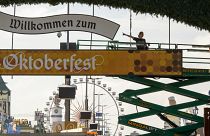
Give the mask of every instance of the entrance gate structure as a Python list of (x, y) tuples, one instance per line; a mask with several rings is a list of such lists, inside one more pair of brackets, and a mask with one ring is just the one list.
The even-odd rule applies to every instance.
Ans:
[[(136, 74), (131, 72), (126, 76), (118, 76), (123, 79), (124, 79), (138, 83), (143, 84), (150, 86), (150, 87), (144, 89), (134, 90), (127, 90), (119, 95), (119, 100), (121, 101), (149, 109), (148, 111), (135, 113), (119, 117), (119, 123), (121, 124), (140, 129), (150, 132), (150, 133), (145, 135), (157, 136), (160, 135), (168, 136), (177, 135), (189, 135), (198, 128), (204, 126), (203, 119), (204, 118), (193, 115), (179, 111), (181, 109), (206, 104), (210, 102), (210, 97), (202, 94), (185, 89), (180, 88), (184, 86), (210, 81), (209, 62), (202, 62), (208, 65), (208, 67), (203, 67), (198, 69), (179, 67), (174, 68), (170, 66), (164, 67), (159, 67), (162, 73), (159, 76), (171, 78), (177, 80), (177, 82), (168, 84), (161, 83), (145, 78), (146, 77), (158, 77), (158, 74), (153, 74), (156, 70), (149, 67), (141, 66), (141, 62), (135, 61), (135, 65), (138, 65), (134, 69), (137, 73), (141, 70), (140, 74)], [(207, 6), (209, 3), (205, 1), (206, 4), (200, 3), (190, 3), (185, 1), (181, 2), (180, 1), (172, 3), (164, 3), (159, 1), (155, 1), (148, 6), (149, 2), (143, 2), (137, 5), (127, 4), (123, 2), (122, 3), (108, 2), (101, 2), (101, 5), (113, 6), (123, 8), (130, 8), (137, 12), (147, 13), (147, 12), (151, 14), (171, 16), (176, 20), (184, 22), (191, 25), (199, 27), (199, 28), (209, 30), (209, 26), (208, 21), (206, 21), (208, 10)], [(143, 100), (138, 96), (145, 94), (157, 92), (163, 90), (185, 96), (196, 99), (194, 101), (176, 105), (167, 107), (152, 103)], [(170, 124), (173, 128), (168, 130), (164, 130), (136, 122), (132, 121), (132, 119), (149, 116), (151, 115), (158, 115), (162, 119)], [(13, 74), (13, 72), (21, 74), (21, 70), (14, 69), (17, 63), (9, 60), (13, 54), (8, 56), (4, 56), (0, 59), (2, 62), (2, 58), (9, 58), (3, 62), (0, 63), (5, 65), (2, 69), (7, 69), (0, 74), (4, 75)], [(35, 33), (38, 34), (42, 33), (42, 30), (46, 28), (45, 26), (48, 22), (40, 22), (34, 23), (30, 20), (23, 20), (21, 18), (20, 22), (24, 22), (19, 30), (25, 28), (23, 34), (28, 31), (32, 32), (30, 26), (25, 24), (32, 22), (32, 26), (36, 26)], [(162, 113), (168, 114), (194, 121), (195, 123), (191, 125), (181, 127), (177, 126), (163, 115)], [(11, 31), (11, 28), (16, 28), (8, 25), (12, 23), (5, 22), (12, 19), (5, 17), (5, 14), (1, 14), (3, 19), (1, 19), (1, 29)], [(15, 4), (21, 4), (30, 3), (28, 4), (39, 3), (36, 1), (14, 1), (4, 1), (0, 3), (0, 5), (7, 6)], [(43, 64), (42, 59), (37, 58), (34, 65), (38, 70)], [(191, 57), (192, 60), (199, 60), (194, 64), (198, 65), (200, 60), (205, 59), (209, 61), (210, 58)], [(62, 68), (57, 64), (61, 64), (61, 59), (59, 57), (55, 62), (56, 68), (60, 69)], [(65, 30), (66, 24), (66, 19), (61, 22), (63, 24), (63, 28), (55, 31), (61, 31)], [(176, 10), (171, 10), (171, 7), (180, 7), (180, 5), (185, 8), (180, 8), (179, 12)], [(108, 29), (105, 34), (107, 34), (110, 39), (114, 39), (114, 34), (111, 36)], [(100, 6), (100, 3), (96, 2), (85, 1), (82, 3), (86, 3), (90, 4), (95, 3)], [(46, 74), (43, 68), (35, 74)], [(74, 28), (78, 31), (78, 27), (72, 25), (76, 23), (70, 23), (70, 28)], [(177, 45), (175, 45), (175, 49), (173, 50), (169, 47), (169, 52), (178, 50)], [(187, 7), (190, 9), (182, 15), (182, 11)], [(152, 65), (155, 61), (148, 60), (148, 65)], [(95, 25), (90, 22), (93, 26), (91, 31), (95, 32)], [(115, 46), (111, 46), (111, 49), (115, 49), (118, 50), (119, 48)], [(50, 1), (51, 4), (58, 4), (59, 2)], [(117, 76), (116, 71), (109, 75)], [(162, 50), (161, 45), (162, 44), (158, 44), (158, 49)], [(110, 28), (112, 31), (112, 28), (103, 26), (97, 28)], [(49, 73), (47, 74), (52, 74), (48, 68), (50, 67), (46, 64)], [(34, 72), (35, 70), (25, 74), (34, 74)], [(201, 17), (194, 21), (189, 20), (195, 20), (195, 16)], [(173, 65), (177, 65), (177, 61), (173, 61)], [(197, 4), (196, 8), (190, 6), (195, 4)], [(202, 46), (205, 48), (207, 47), (209, 53), (209, 46)], [(77, 64), (81, 62), (78, 58)], [(49, 3), (43, 0), (42, 3)], [(146, 73), (144, 72), (148, 70), (151, 72)], [(116, 24), (116, 29), (120, 28)], [(18, 30), (13, 30), (13, 32), (18, 32)], [(159, 5), (164, 4), (163, 8)], [(153, 55), (159, 55), (154, 52)], [(66, 58), (64, 64), (68, 61)], [(80, 69), (80, 66), (77, 65), (77, 68)], [(172, 76), (171, 74), (173, 70), (174, 74)], [(169, 74), (164, 74), (165, 72), (169, 72)], [(47, 32), (55, 32), (50, 30)], [(181, 61), (184, 62), (182, 56)], [(160, 64), (166, 65), (164, 62)], [(83, 69), (87, 69), (87, 67), (83, 67)], [(194, 11), (199, 11), (201, 12), (191, 12)], [(71, 22), (71, 20), (67, 20), (67, 21)], [(10, 65), (6, 65), (7, 62)], [(66, 64), (64, 68), (67, 68)], [(57, 72), (56, 69), (52, 69)], [(59, 73), (63, 75), (63, 72)], [(161, 4), (156, 4), (159, 2)]]
[[(1, 66), (0, 73), (3, 75), (48, 75), (61, 75), (65, 74), (78, 75), (95, 75), (118, 76), (123, 79), (137, 83), (146, 85), (151, 87), (135, 90), (127, 90), (120, 94), (119, 95), (119, 100), (127, 103), (149, 109), (148, 111), (134, 113), (128, 115), (120, 116), (118, 120), (119, 124), (128, 126), (146, 131), (151, 133), (144, 135), (157, 136), (172, 136), (176, 135), (185, 136), (189, 135), (197, 129), (204, 126), (204, 118), (180, 111), (182, 109), (206, 104), (210, 103), (210, 96), (188, 90), (180, 87), (210, 81), (210, 70), (208, 69), (210, 64), (209, 50), (210, 46), (198, 45), (187, 45), (192, 47), (202, 47), (202, 50), (198, 49), (189, 49), (181, 50), (177, 48), (185, 45), (173, 45), (174, 48), (166, 49), (161, 47), (162, 44), (157, 44), (156, 48), (151, 45), (149, 50), (136, 50), (130, 44), (126, 47), (118, 46), (121, 44), (127, 44), (114, 41), (109, 41), (105, 48), (110, 50), (94, 50), (92, 51), (88, 50), (82, 51), (80, 43), (77, 43), (80, 49), (77, 51), (72, 51), (46, 50), (41, 52), (38, 50), (1, 50), (0, 62)], [(174, 93), (195, 99), (194, 101), (184, 103), (166, 107), (145, 101), (138, 96), (145, 94), (157, 92), (163, 90), (169, 92)], [(137, 122), (133, 121), (133, 119), (150, 116), (152, 115), (156, 115), (173, 127), (170, 129), (164, 130)], [(163, 113), (174, 116), (193, 121), (193, 124), (185, 126), (178, 126), (165, 116)], [(162, 83), (150, 79), (147, 77), (167, 77), (176, 80), (177, 82), (168, 84)], [(194, 51), (202, 53), (202, 57), (190, 56), (185, 56), (187, 53)], [(186, 65), (187, 63), (196, 65), (203, 64), (205, 67), (197, 69)]]
[[(206, 95), (186, 89), (180, 88), (182, 87), (210, 81), (210, 72), (209, 68), (210, 62), (210, 51), (209, 53), (210, 46), (202, 45), (181, 45), (176, 44), (170, 45), (164, 44), (159, 43), (155, 44), (150, 44), (151, 50), (167, 50), (167, 52), (174, 52), (174, 53), (186, 51), (187, 52), (198, 52), (201, 54), (206, 54), (207, 57), (203, 56), (202, 57), (188, 56), (184, 56), (182, 53), (181, 60), (181, 69), (181, 74), (173, 75), (160, 75), (160, 77), (166, 77), (171, 79), (176, 80), (176, 82), (167, 84), (156, 81), (147, 77), (155, 77), (153, 73), (149, 73), (141, 75), (137, 75), (130, 73), (124, 76), (119, 76), (119, 78), (133, 82), (145, 85), (150, 87), (134, 90), (130, 89), (126, 90), (122, 93), (119, 94), (119, 100), (126, 103), (148, 109), (147, 111), (139, 112), (121, 116), (119, 118), (118, 123), (127, 126), (149, 132), (148, 134), (143, 134), (146, 136), (189, 136), (199, 128), (204, 127), (204, 118), (199, 116), (184, 112), (179, 110), (192, 107), (199, 106), (210, 103), (210, 96)], [(173, 93), (192, 98), (195, 99), (192, 101), (166, 107), (153, 103), (145, 101), (139, 97), (142, 95), (157, 92), (159, 91), (165, 91)], [(132, 120), (150, 116), (151, 116), (156, 115), (162, 120), (168, 123), (172, 128), (165, 130), (137, 122)], [(112, 41), (108, 43), (107, 49), (116, 50), (132, 49), (131, 43), (120, 42), (116, 41)], [(163, 114), (167, 114), (185, 119), (190, 120), (195, 123), (184, 126), (177, 126), (173, 121), (168, 118)], [(141, 64), (142, 62), (134, 60), (134, 64), (139, 66), (139, 68), (133, 68), (137, 71), (144, 71), (149, 70), (149, 65), (152, 65), (153, 61), (151, 60), (147, 60), (148, 67), (142, 67), (146, 64)], [(201, 65), (202, 68), (197, 69), (195, 68), (184, 68), (183, 64), (188, 64)], [(177, 72), (178, 70), (171, 66), (163, 68), (163, 71), (168, 72), (174, 71)], [(165, 45), (174, 48), (172, 49), (163, 49)], [(171, 62), (175, 65), (179, 65), (176, 59)], [(178, 47), (187, 47), (187, 49), (179, 50)], [(150, 50), (146, 51), (138, 51), (141, 52), (145, 52), (146, 55)], [(84, 41), (80, 41), (77, 43), (81, 43)], [(175, 59), (176, 55), (172, 55)], [(161, 65), (166, 65), (165, 63)], [(202, 48), (202, 50), (199, 49)]]
[[(0, 62), (1, 66), (0, 73), (4, 75), (58, 75), (68, 74), (75, 75), (95, 75), (118, 76), (123, 79), (149, 86), (148, 88), (135, 90), (127, 90), (120, 94), (119, 95), (119, 100), (130, 104), (150, 109), (147, 111), (134, 113), (128, 115), (120, 116), (118, 120), (119, 124), (128, 126), (146, 131), (151, 133), (144, 135), (153, 136), (173, 136), (177, 135), (182, 136), (188, 136), (197, 129), (204, 126), (204, 118), (180, 111), (179, 110), (191, 107), (203, 105), (210, 102), (210, 96), (209, 96), (181, 88), (181, 87), (195, 84), (210, 81), (210, 71), (208, 68), (210, 64), (209, 50), (210, 46), (201, 45), (201, 46), (188, 45), (192, 47), (202, 47), (202, 50), (198, 49), (189, 49), (181, 50), (177, 48), (185, 45), (175, 45), (172, 47), (165, 49), (160, 46), (164, 44), (157, 44), (156, 48), (151, 45), (149, 50), (137, 50), (129, 44), (127, 47), (120, 48), (119, 44), (125, 44), (111, 40), (106, 48), (111, 50), (97, 50), (89, 51), (91, 50), (82, 51), (82, 49), (72, 51), (46, 50), (41, 52), (38, 50), (1, 50)], [(163, 90), (196, 99), (194, 101), (166, 107), (142, 100), (139, 96), (145, 94), (157, 92)], [(137, 122), (133, 121), (133, 119), (145, 117), (153, 115), (156, 115), (173, 127), (172, 129), (164, 130)], [(192, 121), (196, 123), (186, 126), (178, 126), (161, 113), (163, 113)], [(148, 78), (149, 77), (165, 77), (177, 80), (177, 82), (168, 84), (157, 82)], [(188, 56), (184, 56), (187, 51), (194, 51), (202, 53), (202, 57)], [(199, 65), (200, 64), (207, 66), (199, 69), (189, 67), (185, 67), (186, 63)]]
[[(148, 111), (133, 113), (128, 115), (120, 116), (118, 120), (119, 124), (128, 126), (146, 131), (151, 133), (144, 135), (157, 136), (172, 136), (176, 135), (185, 136), (189, 135), (197, 129), (204, 126), (204, 118), (180, 111), (182, 109), (206, 104), (210, 103), (210, 96), (188, 90), (180, 87), (210, 81), (210, 72), (209, 68), (210, 64), (209, 50), (210, 46), (200, 45), (169, 45), (171, 48), (165, 48), (159, 43), (154, 45), (150, 44), (150, 50), (137, 50), (130, 44), (114, 41), (108, 41), (105, 46), (107, 50), (94, 50), (92, 51), (88, 50), (82, 51), (81, 45), (78, 41), (79, 50), (70, 51), (46, 50), (41, 52), (38, 50), (1, 50), (0, 62), (1, 66), (0, 73), (3, 75), (60, 75), (66, 74), (77, 75), (95, 75), (118, 76), (123, 79), (137, 83), (149, 86), (148, 88), (133, 90), (127, 90), (120, 94), (119, 95), (119, 100), (127, 103), (149, 109)], [(163, 90), (169, 92), (174, 93), (195, 99), (194, 101), (184, 103), (166, 107), (145, 101), (138, 96), (145, 94), (153, 93)], [(135, 119), (149, 116), (156, 115), (173, 127), (170, 129), (164, 130), (148, 125), (133, 121)], [(163, 113), (174, 116), (193, 121), (193, 124), (185, 126), (178, 126), (165, 116)], [(178, 81), (170, 84), (161, 83), (150, 79), (147, 77), (166, 77)], [(184, 56), (193, 51), (202, 53), (202, 57), (197, 57), (193, 55), (189, 56)], [(192, 64), (197, 65), (201, 64), (201, 66), (197, 69), (185, 64)], [(182, 46), (187, 47), (183, 50), (177, 48)], [(123, 44), (128, 46), (127, 47), (122, 47)], [(198, 48), (202, 47), (202, 51)]]

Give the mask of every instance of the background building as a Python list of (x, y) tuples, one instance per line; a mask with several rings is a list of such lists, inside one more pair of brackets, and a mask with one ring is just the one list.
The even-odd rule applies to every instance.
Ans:
[[(166, 114), (165, 115), (166, 117), (178, 126), (182, 125), (181, 124), (181, 119), (178, 117)], [(175, 105), (176, 105), (176, 101), (174, 96), (172, 96), (168, 98), (169, 102), (169, 104), (170, 106)], [(168, 129), (173, 128), (166, 122), (164, 122), (164, 129)]]
[(5, 121), (9, 119), (10, 115), (10, 106), (11, 98), (10, 93), (11, 95), (10, 91), (6, 85), (6, 84), (3, 80), (1, 76), (0, 77), (0, 128), (1, 132), (3, 130), (2, 126), (5, 122)]
[[(165, 115), (166, 117), (178, 126), (181, 126), (181, 118), (174, 116), (166, 114)], [(190, 107), (192, 108), (188, 108), (186, 111), (186, 113), (197, 115), (198, 113), (198, 108), (196, 107)], [(203, 128), (199, 128), (196, 132), (192, 133), (192, 136), (204, 136)], [(175, 105), (176, 105), (176, 101), (174, 96), (172, 96), (168, 98), (169, 104), (170, 106)], [(188, 125), (193, 124), (193, 121), (188, 120), (184, 119), (183, 122), (184, 127), (186, 125)], [(164, 122), (164, 129), (168, 129), (173, 128), (166, 122)]]

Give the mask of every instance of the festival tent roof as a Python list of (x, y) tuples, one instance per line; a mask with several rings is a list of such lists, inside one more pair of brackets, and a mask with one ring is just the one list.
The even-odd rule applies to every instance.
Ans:
[(0, 77), (0, 93), (4, 93), (2, 94), (10, 92), (9, 88), (6, 86), (6, 84), (1, 76)]

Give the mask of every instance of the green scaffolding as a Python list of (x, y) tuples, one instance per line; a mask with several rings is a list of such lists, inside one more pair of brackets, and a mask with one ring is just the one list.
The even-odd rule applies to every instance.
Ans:
[[(119, 101), (125, 102), (134, 105), (149, 109), (150, 110), (144, 111), (122, 116), (119, 117), (119, 124), (120, 124), (135, 128), (149, 132), (151, 132), (143, 135), (148, 136), (188, 136), (197, 129), (204, 126), (204, 118), (199, 116), (183, 112), (179, 110), (191, 107), (198, 106), (206, 104), (210, 102), (210, 97), (206, 95), (195, 92), (185, 89), (181, 88), (181, 87), (194, 84), (210, 81), (210, 77), (208, 73), (205, 73), (205, 70), (199, 70), (201, 74), (197, 73), (183, 72), (183, 76), (182, 79), (178, 78), (173, 79), (177, 79), (177, 82), (168, 84), (162, 83), (146, 78), (138, 76), (120, 76), (120, 78), (137, 83), (146, 85), (151, 87), (135, 90), (127, 90), (120, 94), (119, 95)], [(188, 97), (195, 99), (194, 101), (184, 103), (166, 107), (157, 104), (151, 103), (143, 100), (138, 96), (145, 94), (157, 92), (164, 90), (173, 93)], [(148, 116), (152, 116), (153, 115), (157, 115), (163, 120), (169, 123), (172, 127), (172, 129), (163, 130), (158, 128), (137, 122), (131, 120)], [(162, 113), (168, 114), (195, 122), (195, 123), (190, 125), (184, 126), (177, 126), (165, 116)]]
[[(210, 63), (209, 61), (210, 59), (209, 57), (201, 56), (183, 56), (183, 53), (180, 60), (183, 64), (192, 64), (196, 65), (203, 64), (205, 69), (184, 68), (181, 65), (181, 75), (169, 75), (165, 78), (170, 78), (176, 80), (177, 82), (166, 84), (167, 83), (162, 83), (152, 79), (151, 75), (144, 77), (142, 75), (138, 76), (133, 74), (132, 73), (124, 76), (118, 76), (122, 79), (141, 84), (148, 86), (148, 88), (133, 90), (129, 89), (119, 94), (119, 101), (148, 109), (148, 110), (121, 116), (119, 116), (118, 123), (127, 126), (139, 129), (148, 132), (145, 136), (188, 136), (192, 134), (196, 130), (204, 126), (204, 118), (199, 116), (187, 113), (180, 111), (180, 110), (192, 107), (204, 105), (210, 103), (210, 96), (195, 92), (190, 90), (184, 89), (182, 87), (210, 81), (210, 70), (208, 67)], [(175, 105), (165, 107), (160, 105), (145, 101), (141, 99), (141, 95), (158, 92), (159, 91), (165, 91), (173, 93), (192, 98), (194, 99), (193, 101)], [(210, 46), (208, 45), (177, 44), (159, 43), (147, 43), (147, 46), (149, 46), (149, 50), (156, 50), (158, 51), (163, 50), (167, 50), (172, 52), (178, 49), (187, 52), (198, 52), (206, 54), (209, 53)], [(107, 50), (135, 50), (136, 43), (127, 42), (111, 41), (107, 41), (93, 40), (91, 42), (91, 46), (98, 47), (98, 46), (103, 47)], [(161, 119), (169, 124), (173, 128), (165, 130), (144, 124), (132, 120), (140, 118), (156, 115)], [(174, 116), (189, 120), (195, 123), (190, 125), (182, 126), (178, 126), (165, 116), (165, 114)], [(78, 40), (77, 47), (83, 47), (90, 46), (90, 40)]]

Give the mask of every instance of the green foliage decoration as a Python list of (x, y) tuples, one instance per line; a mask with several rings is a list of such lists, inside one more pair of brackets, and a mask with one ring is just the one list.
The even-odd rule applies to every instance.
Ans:
[(162, 16), (166, 16), (177, 21), (177, 22), (181, 22), (197, 28), (210, 31), (210, 0), (0, 0), (0, 5), (5, 7), (10, 6), (15, 4), (19, 5), (28, 4), (35, 4), (48, 3), (51, 5), (55, 5), (67, 3), (67, 2), (72, 3), (76, 3), (87, 4), (89, 5), (94, 4), (100, 6), (107, 6), (111, 8), (116, 8), (131, 9), (136, 13), (148, 13), (152, 15), (158, 16), (158, 15)]

